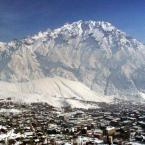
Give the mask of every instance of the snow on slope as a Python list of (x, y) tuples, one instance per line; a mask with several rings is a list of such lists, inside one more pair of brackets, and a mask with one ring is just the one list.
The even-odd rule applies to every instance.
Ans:
[(27, 81), (49, 77), (59, 76), (71, 80), (75, 81), (79, 81), (84, 84), (92, 90), (102, 95), (112, 96), (116, 96), (121, 99), (125, 99), (137, 101), (142, 98), (140, 92), (145, 92), (145, 49), (145, 45), (138, 41), (128, 36), (123, 32), (118, 29), (111, 24), (107, 22), (85, 21), (78, 21), (70, 24), (66, 24), (62, 27), (44, 32), (40, 32), (34, 36), (30, 36), (22, 40), (17, 40), (6, 43), (0, 43), (0, 80), (12, 82), (23, 81)]
[(103, 97), (91, 90), (80, 82), (68, 80), (60, 77), (55, 77), (53, 78), (48, 78), (36, 80), (30, 82), (22, 83), (12, 83), (0, 82), (0, 95), (2, 98), (5, 97), (10, 97), (14, 100), (20, 102), (24, 102), (28, 103), (33, 102), (46, 102), (51, 105), (56, 107), (60, 107), (70, 105), (71, 107), (78, 108), (86, 108), (95, 107), (92, 105), (87, 103), (86, 101), (95, 102), (106, 102), (108, 103), (112, 101), (112, 98), (108, 97)]

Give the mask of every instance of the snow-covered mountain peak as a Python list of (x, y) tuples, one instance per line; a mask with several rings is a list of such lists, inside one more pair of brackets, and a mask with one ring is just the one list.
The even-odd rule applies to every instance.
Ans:
[(50, 30), (43, 32), (39, 32), (39, 33), (34, 35), (34, 36), (28, 38), (26, 39), (30, 41), (30, 39), (35, 40), (33, 41), (40, 39), (38, 40), (42, 39), (41, 40), (48, 38), (52, 38), (50, 37), (55, 38), (59, 36), (57, 35), (66, 35), (73, 36), (71, 37), (78, 35), (76, 36), (81, 36), (83, 35), (84, 37), (84, 34), (88, 35), (94, 33), (96, 32), (94, 31), (103, 31), (107, 33), (108, 32), (113, 33), (113, 31), (118, 32), (116, 33), (121, 33), (125, 35), (126, 34), (122, 32), (112, 25), (110, 24), (112, 23), (101, 21), (91, 21), (93, 20), (87, 21), (83, 21), (81, 20), (76, 22), (70, 23), (72, 24), (67, 23), (63, 26), (59, 28), (52, 30), (48, 29)]
[(87, 21), (79, 20), (81, 21), (77, 21), (70, 24), (68, 23), (61, 27), (62, 28), (70, 29), (71, 28), (82, 28), (84, 31), (88, 29), (84, 29), (85, 27), (83, 26), (89, 27), (87, 28), (92, 29), (96, 28), (101, 27), (105, 30), (105, 29), (109, 31), (112, 29), (112, 30), (115, 29), (116, 29), (111, 23), (103, 21), (93, 21), (91, 20)]
[(114, 26), (110, 25), (112, 24), (107, 22), (101, 21), (90, 21), (92, 20), (88, 21), (84, 21), (80, 20), (81, 21), (74, 22), (70, 24), (68, 23), (61, 27), (53, 31), (57, 32), (55, 33), (65, 32), (63, 31), (74, 32), (72, 31), (76, 32), (77, 30), (78, 35), (82, 35), (80, 34), (87, 32), (85, 31), (89, 31), (90, 33), (94, 32), (92, 31), (96, 29), (101, 29), (107, 32), (108, 30), (108, 32), (110, 31), (117, 30)]
[(75, 81), (79, 81), (88, 86), (92, 90), (96, 91), (103, 95), (114, 95), (123, 98), (135, 98), (141, 95), (139, 92), (145, 93), (145, 50), (145, 46), (140, 42), (128, 36), (123, 32), (118, 29), (111, 24), (107, 22), (99, 21), (80, 21), (74, 22), (70, 24), (66, 24), (59, 28), (52, 30), (48, 30), (44, 32), (40, 32), (34, 36), (30, 36), (22, 40), (14, 40), (10, 42), (5, 44), (1, 43), (0, 46), (4, 49), (0, 49), (0, 79), (4, 81), (15, 82), (29, 81), (42, 78), (49, 77), (59, 76), (67, 79)]

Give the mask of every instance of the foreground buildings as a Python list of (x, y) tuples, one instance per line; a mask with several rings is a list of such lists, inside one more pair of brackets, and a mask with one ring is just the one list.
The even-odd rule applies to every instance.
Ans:
[(42, 103), (22, 104), (13, 103), (10, 98), (5, 100), (1, 99), (0, 102), (0, 145), (63, 145), (90, 145), (107, 144), (126, 145), (145, 144), (145, 105), (137, 104), (133, 104), (129, 102), (120, 102), (112, 104), (99, 103), (100, 108), (96, 108), (87, 110), (81, 109), (73, 109), (69, 107), (65, 108), (59, 109), (54, 108), (46, 103)]

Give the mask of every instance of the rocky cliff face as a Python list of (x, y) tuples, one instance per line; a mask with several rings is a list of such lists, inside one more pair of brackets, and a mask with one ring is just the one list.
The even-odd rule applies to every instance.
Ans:
[(132, 38), (127, 36), (124, 32), (122, 32), (107, 22), (85, 21), (79, 21), (71, 24), (66, 24), (58, 29), (50, 30), (44, 32), (40, 32), (36, 35), (29, 37), (19, 41), (15, 40), (8, 43), (0, 43), (0, 79), (4, 81), (15, 82), (23, 82), (36, 79), (48, 77), (59, 76), (71, 80), (79, 81), (83, 83), (93, 90), (102, 94), (103, 95), (114, 95), (122, 98), (133, 99), (138, 99), (140, 95), (140, 92), (145, 93), (145, 45), (136, 40)]

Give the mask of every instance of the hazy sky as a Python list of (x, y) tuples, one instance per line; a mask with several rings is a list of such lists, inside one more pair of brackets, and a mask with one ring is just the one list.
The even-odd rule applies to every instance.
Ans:
[(31, 35), (40, 31), (44, 31), (48, 28), (56, 28), (62, 25), (67, 22), (71, 23), (71, 22), (79, 20), (85, 20), (108, 21), (123, 31), (137, 39), (145, 43), (145, 0), (0, 0), (0, 41), (8, 41), (16, 38), (20, 39), (28, 35)]

